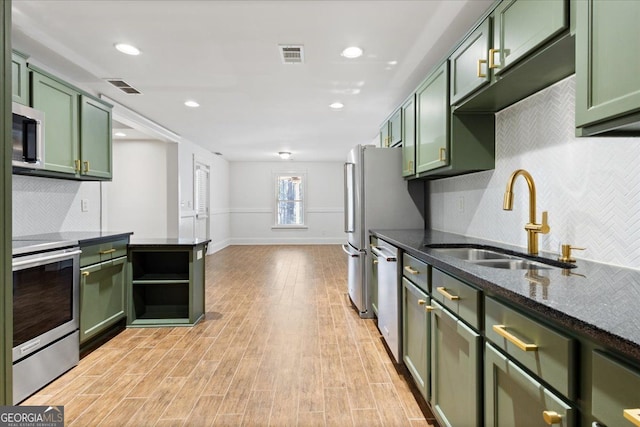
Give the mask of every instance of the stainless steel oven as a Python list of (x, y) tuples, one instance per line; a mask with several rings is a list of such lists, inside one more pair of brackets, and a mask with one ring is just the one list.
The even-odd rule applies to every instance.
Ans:
[[(29, 242), (18, 250), (14, 241), (13, 275), (13, 403), (18, 403), (77, 364), (79, 360), (78, 282), (80, 249), (76, 246), (62, 248), (57, 247), (69, 242), (49, 242), (47, 246), (37, 242)], [(43, 246), (51, 249), (42, 250)]]

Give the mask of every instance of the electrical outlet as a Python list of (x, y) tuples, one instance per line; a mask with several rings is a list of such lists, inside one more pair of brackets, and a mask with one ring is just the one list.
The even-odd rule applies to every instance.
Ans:
[(459, 196), (458, 201), (458, 212), (460, 213), (464, 213), (464, 196)]
[(89, 206), (88, 199), (82, 199), (81, 202), (81, 211), (84, 212), (88, 212), (89, 210)]

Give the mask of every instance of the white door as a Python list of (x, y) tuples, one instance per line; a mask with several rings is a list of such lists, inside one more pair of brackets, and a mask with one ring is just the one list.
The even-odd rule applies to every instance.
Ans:
[(195, 238), (202, 239), (210, 239), (209, 209), (209, 203), (210, 173), (209, 166), (197, 161), (196, 160), (194, 168), (194, 199), (195, 221)]

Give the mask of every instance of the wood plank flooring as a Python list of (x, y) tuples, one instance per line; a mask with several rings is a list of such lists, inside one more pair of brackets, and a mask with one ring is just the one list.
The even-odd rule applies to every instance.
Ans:
[(346, 293), (346, 259), (339, 246), (232, 246), (206, 258), (206, 319), (193, 328), (145, 328), (127, 329), (82, 359), (79, 365), (25, 401), (24, 405), (65, 405), (66, 425), (73, 426), (341, 426), (429, 426), (403, 374), (398, 372), (387, 355), (374, 321), (360, 319), (349, 305)]

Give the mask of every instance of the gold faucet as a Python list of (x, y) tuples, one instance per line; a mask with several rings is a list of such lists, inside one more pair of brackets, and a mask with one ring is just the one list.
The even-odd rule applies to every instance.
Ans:
[(536, 191), (534, 182), (532, 176), (525, 169), (518, 169), (512, 173), (508, 181), (504, 197), (503, 210), (513, 210), (513, 188), (515, 180), (518, 176), (522, 176), (527, 182), (529, 190), (529, 222), (524, 227), (527, 232), (528, 242), (528, 250), (529, 254), (538, 255), (538, 234), (549, 234), (550, 228), (547, 222), (548, 216), (548, 212), (542, 212), (542, 224), (536, 224)]

